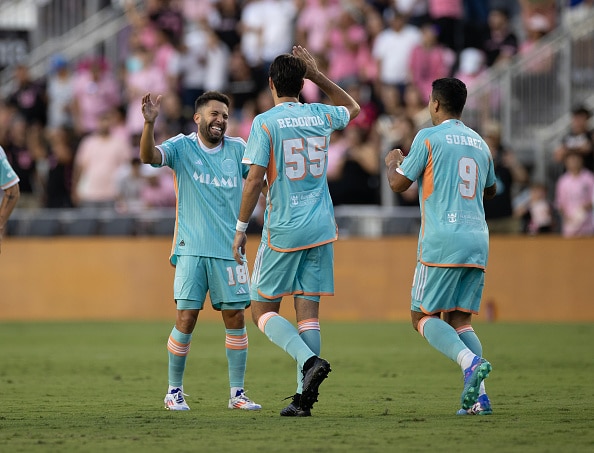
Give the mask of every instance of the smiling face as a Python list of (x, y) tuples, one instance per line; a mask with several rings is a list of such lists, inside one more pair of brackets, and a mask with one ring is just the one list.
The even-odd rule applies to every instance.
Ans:
[(224, 103), (215, 100), (211, 100), (194, 114), (194, 121), (198, 126), (198, 133), (203, 143), (212, 145), (213, 147), (218, 145), (222, 140), (227, 127), (229, 114), (228, 113), (228, 108)]

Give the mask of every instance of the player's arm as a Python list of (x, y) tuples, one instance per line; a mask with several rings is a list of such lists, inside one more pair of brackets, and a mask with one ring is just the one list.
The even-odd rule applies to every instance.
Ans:
[(162, 156), (158, 149), (155, 147), (154, 130), (154, 123), (159, 113), (162, 96), (158, 95), (154, 103), (151, 99), (150, 93), (149, 93), (142, 97), (142, 113), (145, 119), (143, 129), (140, 140), (140, 158), (143, 163), (148, 164), (162, 164)]
[(240, 264), (244, 263), (245, 248), (247, 237), (245, 232), (250, 219), (257, 204), (265, 184), (264, 178), (266, 172), (266, 168), (258, 165), (252, 164), (244, 184), (240, 209), (233, 246), (233, 251), (234, 259)]
[(387, 177), (390, 187), (393, 192), (400, 193), (405, 191), (412, 185), (413, 181), (404, 176), (404, 175), (400, 169), (401, 162), (405, 159), (400, 149), (393, 149), (385, 156), (385, 162), (387, 169)]
[(3, 198), (0, 204), (0, 246), (4, 235), (6, 224), (20, 197), (20, 191), (19, 184), (17, 183), (5, 189)]
[(489, 187), (485, 187), (483, 197), (484, 199), (489, 200), (495, 197), (497, 191), (497, 187), (495, 182), (493, 185)]
[(318, 86), (328, 97), (334, 106), (345, 106), (349, 112), (350, 120), (354, 119), (360, 112), (360, 106), (349, 94), (328, 78), (318, 69), (315, 59), (306, 49), (300, 46), (293, 46), (293, 55), (301, 59), (306, 63), (307, 67), (305, 78), (310, 80)]

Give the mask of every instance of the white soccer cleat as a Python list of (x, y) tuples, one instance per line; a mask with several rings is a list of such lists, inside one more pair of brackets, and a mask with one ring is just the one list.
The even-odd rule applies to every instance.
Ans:
[(185, 411), (190, 409), (183, 396), (188, 396), (184, 394), (180, 388), (176, 388), (167, 393), (164, 399), (165, 408), (169, 410)]
[(256, 410), (260, 410), (262, 406), (250, 400), (246, 395), (244, 390), (238, 390), (236, 396), (229, 398), (228, 408), (231, 409)]

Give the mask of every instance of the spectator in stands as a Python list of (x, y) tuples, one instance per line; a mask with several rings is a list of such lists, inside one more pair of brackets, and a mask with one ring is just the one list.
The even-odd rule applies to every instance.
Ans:
[(72, 104), (74, 96), (74, 79), (70, 70), (69, 64), (65, 57), (61, 54), (57, 54), (52, 57), (50, 64), (50, 72), (47, 85), (47, 125), (50, 129), (64, 127), (73, 129), (72, 108)]
[(14, 74), (16, 86), (14, 90), (8, 95), (8, 102), (15, 106), (17, 110), (25, 120), (28, 126), (39, 128), (45, 127), (47, 120), (47, 113), (46, 90), (42, 83), (31, 80), (29, 68), (26, 64), (17, 64), (14, 70)]
[(428, 0), (428, 10), (430, 18), (437, 26), (439, 31), (439, 42), (457, 53), (462, 50), (464, 43), (463, 29), (464, 25), (463, 19), (464, 17), (464, 0)]
[[(378, 65), (379, 71), (378, 80), (381, 84), (395, 86), (399, 91), (402, 98), (406, 86), (409, 81), (409, 74), (408, 70), (411, 52), (415, 46), (421, 42), (421, 34), (418, 28), (412, 25), (407, 24), (405, 16), (393, 9), (387, 9), (385, 15), (386, 20), (388, 27), (377, 36), (372, 48), (372, 54)], [(398, 48), (398, 52), (393, 50)]]
[(56, 127), (49, 130), (47, 136), (47, 140), (49, 145), (48, 160), (48, 171), (45, 184), (44, 207), (49, 208), (69, 208), (73, 207), (71, 194), (72, 190), (73, 162), (74, 158), (74, 141), (72, 135), (71, 130), (64, 127)]
[(375, 63), (372, 59), (366, 30), (363, 24), (363, 16), (361, 10), (351, 7), (343, 9), (337, 20), (329, 25), (329, 32), (326, 52), (328, 65), (328, 77), (344, 88), (358, 81), (369, 81), (368, 72)]
[[(209, 16), (209, 24), (218, 37), (227, 46), (229, 53), (238, 47), (241, 41), (241, 37), (239, 31), (239, 25), (241, 17), (241, 6), (239, 1), (235, 0), (220, 0), (215, 3), (213, 12)], [(186, 0), (191, 3), (194, 0)]]
[(11, 166), (2, 147), (0, 145), (0, 190), (2, 190), (2, 197), (0, 200), (0, 253), (1, 251), (1, 246), (7, 223), (10, 216), (20, 197), (19, 182), (18, 176)]
[(99, 208), (113, 208), (118, 194), (117, 178), (122, 166), (128, 164), (131, 152), (129, 143), (123, 141), (111, 132), (111, 116), (109, 111), (104, 111), (99, 116), (99, 122), (97, 131), (83, 138), (77, 150), (74, 163), (73, 186), (72, 198), (75, 205), (80, 207)]
[(341, 4), (335, 0), (306, 0), (304, 5), (299, 14), (297, 19), (296, 30), (296, 43), (306, 47), (313, 55), (324, 55), (327, 51), (327, 45), (329, 38), (329, 32), (338, 20), (342, 10)]
[(346, 150), (338, 164), (339, 178), (328, 182), (331, 198), (335, 206), (347, 204), (380, 204), (379, 157), (378, 153), (379, 145), (369, 140), (370, 130), (358, 125), (349, 125), (344, 131), (347, 142)]
[(131, 159), (130, 164), (122, 168), (118, 175), (118, 191), (115, 208), (120, 213), (129, 213), (136, 214), (140, 212), (145, 208), (145, 204), (142, 195), (144, 188), (147, 184), (147, 176), (146, 172), (153, 171), (152, 167), (143, 166), (139, 157), (135, 157)]
[(511, 28), (509, 12), (506, 9), (496, 8), (490, 11), (488, 19), (489, 32), (489, 36), (484, 44), (483, 49), (486, 55), (486, 63), (488, 67), (491, 67), (508, 64), (513, 56), (517, 55), (518, 49), (518, 38)]
[(278, 54), (290, 52), (293, 45), (293, 41), (297, 9), (293, 0), (251, 0), (243, 7), (240, 21), (241, 43), (241, 49), (252, 69), (256, 71), (257, 76), (267, 82), (269, 65)]
[(126, 69), (124, 75), (124, 81), (125, 97), (127, 106), (126, 113), (126, 128), (132, 139), (132, 146), (135, 148), (139, 147), (140, 138), (144, 123), (144, 119), (141, 112), (137, 109), (132, 107), (139, 104), (144, 94), (149, 91), (153, 91), (161, 93), (168, 93), (168, 85), (165, 73), (154, 64), (153, 54), (150, 50), (143, 46), (138, 46), (130, 56), (126, 63)]
[(105, 112), (119, 105), (121, 100), (120, 87), (106, 60), (100, 57), (95, 57), (82, 62), (75, 75), (75, 83), (73, 109), (73, 117), (76, 132), (80, 137), (97, 131), (99, 126), (100, 118)]
[(40, 156), (39, 141), (40, 128), (28, 125), (25, 119), (19, 114), (13, 117), (7, 135), (7, 141), (4, 145), (4, 150), (6, 154), (8, 161), (19, 178), (20, 194), (20, 199), (19, 206), (22, 208), (39, 208), (41, 203), (40, 182), (37, 165), (37, 161)]
[(411, 81), (419, 89), (424, 104), (428, 103), (432, 90), (432, 82), (437, 79), (450, 76), (456, 59), (456, 55), (452, 49), (441, 44), (438, 40), (439, 32), (436, 25), (430, 21), (421, 25), (422, 41), (412, 49), (409, 62), (410, 77)]
[(493, 158), (497, 187), (497, 192), (493, 198), (484, 201), (485, 216), (491, 234), (515, 234), (520, 232), (520, 221), (513, 216), (513, 199), (518, 190), (518, 186), (528, 182), (528, 175), (526, 169), (516, 157), (511, 149), (506, 148), (501, 141), (501, 130), (498, 123), (490, 122), (483, 126), (482, 135), (490, 150)]
[(514, 207), (514, 216), (521, 219), (523, 224), (522, 229), (523, 232), (531, 235), (535, 235), (553, 232), (554, 224), (553, 208), (547, 197), (546, 185), (535, 181), (525, 192), (525, 196), (521, 196), (522, 200)]
[(572, 152), (577, 152), (582, 155), (584, 167), (590, 171), (594, 171), (594, 132), (589, 127), (589, 120), (591, 116), (591, 111), (582, 105), (578, 105), (572, 110), (569, 131), (562, 137), (560, 142), (554, 151), (553, 156), (554, 162), (559, 164), (564, 162), (566, 156)]
[(561, 216), (561, 229), (563, 237), (569, 237), (588, 236), (594, 234), (594, 225), (592, 209), (592, 205), (594, 198), (594, 174), (590, 171), (584, 168), (583, 161), (583, 156), (579, 152), (574, 151), (566, 153), (564, 161), (566, 170), (557, 182), (555, 190), (555, 205)]

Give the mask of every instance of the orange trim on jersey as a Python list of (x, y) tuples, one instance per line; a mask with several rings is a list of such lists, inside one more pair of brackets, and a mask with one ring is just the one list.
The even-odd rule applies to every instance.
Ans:
[(176, 172), (174, 171), (173, 173), (174, 187), (176, 199), (175, 220), (174, 230), (171, 249), (170, 254), (170, 258), (169, 263), (174, 267), (176, 266), (171, 263), (171, 258), (174, 254), (175, 249), (177, 240), (178, 226), (178, 217), (179, 199), (178, 186)]
[(279, 298), (286, 296), (333, 296), (335, 292), (305, 292), (300, 290), (292, 292), (287, 292), (281, 293), (277, 295), (269, 295), (262, 293), (258, 288), (258, 294), (263, 298), (271, 300)]
[(326, 114), (326, 115), (330, 128), (332, 128), (332, 119), (329, 113)]
[(426, 266), (432, 267), (451, 268), (476, 268), (480, 269), (484, 271), (486, 270), (486, 267), (481, 265), (473, 264), (446, 263), (433, 263), (427, 262), (421, 259), (420, 258), (419, 262)]
[(269, 130), (265, 124), (261, 126), (267, 135), (268, 135), (270, 143), (270, 156), (269, 161), (266, 172), (268, 185), (270, 191), (270, 188), (278, 176), (276, 165), (274, 145), (271, 134)]
[(320, 246), (336, 241), (338, 238), (338, 234), (335, 235), (335, 237), (325, 241), (300, 247), (285, 249), (280, 248), (273, 246), (270, 240), (270, 233), (268, 234), (267, 243), (268, 247), (273, 250), (279, 252), (292, 252), (296, 251), (303, 250)]
[[(421, 229), (421, 238), (425, 237), (424, 236), (425, 220), (425, 202), (434, 191), (434, 164), (432, 152), (432, 148), (429, 139), (425, 139), (425, 144), (428, 150), (428, 161), (423, 176), (423, 195), (421, 203), (421, 216), (422, 220)], [(422, 258), (422, 240), (420, 243), (420, 255)]]
[(478, 314), (478, 311), (470, 310), (464, 308), (456, 307), (446, 310), (441, 309), (436, 311), (430, 312), (423, 308), (421, 304), (420, 308), (423, 313), (429, 316), (432, 316), (436, 314), (443, 313), (447, 313), (455, 311), (459, 311), (461, 312), (474, 314)]

